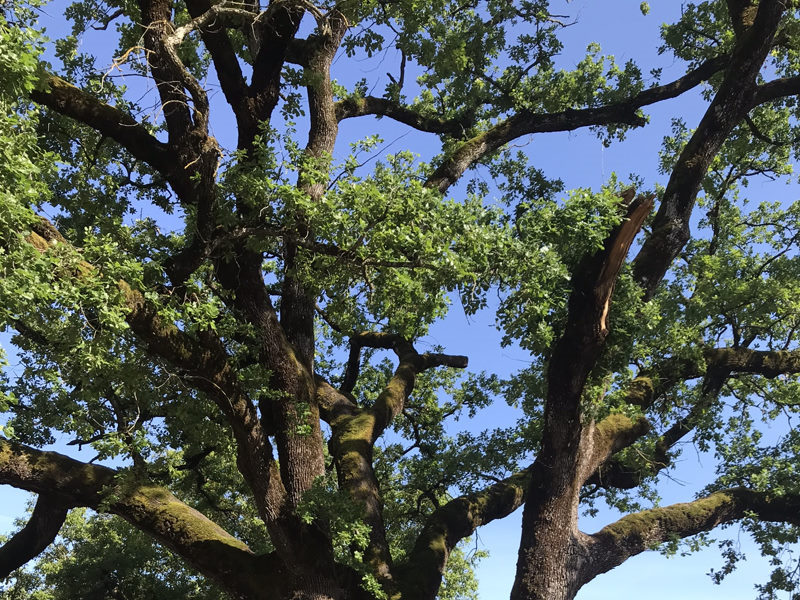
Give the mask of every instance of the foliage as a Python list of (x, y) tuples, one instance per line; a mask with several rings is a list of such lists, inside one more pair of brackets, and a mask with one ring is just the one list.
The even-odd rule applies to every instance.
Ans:
[[(514, 598), (572, 598), (582, 584), (641, 550), (690, 551), (712, 544), (712, 528), (739, 522), (775, 568), (758, 589), (763, 599), (800, 590), (797, 563), (800, 435), (795, 430), (800, 367), (800, 203), (762, 199), (761, 180), (791, 181), (800, 150), (798, 4), (709, 0), (685, 6), (676, 22), (661, 26), (661, 51), (686, 74), (662, 85), (661, 66), (618, 61), (589, 39), (575, 53), (562, 3), (439, 0), (237, 3), (197, 0), (83, 1), (49, 5), (70, 23), (47, 40), (37, 3), (0, 2), (0, 326), (8, 341), (0, 386), (0, 482), (37, 492), (72, 510), (37, 559), (7, 577), (1, 593), (12, 599), (285, 597), (459, 600), (477, 598), (476, 564), (486, 553), (469, 541), (476, 528), (526, 506)], [(707, 114), (697, 123), (675, 116), (650, 174), (611, 175), (602, 187), (570, 189), (513, 142), (589, 126), (606, 148), (648, 124), (647, 106), (689, 92)], [(500, 346), (526, 357), (522, 367), (466, 373), (458, 349), (429, 343), (456, 303), (470, 319), (493, 313)], [(659, 508), (659, 492), (689, 442), (716, 457), (716, 470), (691, 504)], [(596, 515), (608, 506), (624, 516), (591, 538), (572, 530), (579, 513)], [(388, 60), (392, 72), (355, 82), (353, 65)], [(743, 557), (733, 544), (722, 541), (723, 565), (711, 575), (721, 581)], [(56, 449), (92, 452), (81, 465), (39, 451), (60, 440)], [(399, 149), (382, 126), (391, 119), (415, 130)], [(539, 580), (533, 569), (564, 572), (558, 584)], [(624, 18), (653, 19), (644, 1)], [(642, 225), (634, 260), (624, 256)], [(652, 197), (660, 208), (645, 218)]]

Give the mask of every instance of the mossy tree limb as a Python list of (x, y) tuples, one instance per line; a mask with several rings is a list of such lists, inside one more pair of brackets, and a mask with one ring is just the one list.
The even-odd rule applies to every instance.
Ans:
[[(255, 576), (262, 568), (261, 559), (250, 551), (247, 545), (232, 536), (202, 514), (179, 500), (166, 489), (130, 473), (122, 473), (110, 468), (80, 462), (58, 453), (39, 450), (0, 438), (0, 482), (50, 497), (64, 506), (74, 507), (83, 506), (118, 515), (149, 534), (185, 558), (199, 571), (217, 581), (223, 588), (235, 593), (246, 593), (252, 598), (265, 597), (254, 584)], [(250, 574), (240, 578), (240, 573)]]
[(591, 536), (587, 543), (590, 559), (580, 576), (582, 584), (622, 563), (629, 558), (672, 539), (689, 537), (705, 531), (709, 531), (720, 525), (740, 520), (751, 514), (762, 520), (800, 525), (800, 497), (786, 494), (778, 495), (738, 487), (719, 491), (691, 502), (656, 508), (629, 515), (605, 527)]
[(458, 542), (471, 535), (478, 527), (509, 515), (523, 505), (531, 479), (530, 469), (515, 474), (480, 491), (454, 499), (438, 509), (431, 515), (417, 540), (407, 562), (399, 566), (400, 584), (404, 598), (414, 598), (422, 600), (433, 600), (440, 586), (444, 569), (449, 555)]

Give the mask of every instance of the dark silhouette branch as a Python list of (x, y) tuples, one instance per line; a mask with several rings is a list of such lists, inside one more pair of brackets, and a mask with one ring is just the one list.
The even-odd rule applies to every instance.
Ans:
[(756, 18), (745, 34), (739, 37), (728, 62), (722, 83), (695, 131), (683, 149), (672, 172), (653, 223), (651, 232), (634, 261), (634, 277), (644, 290), (646, 299), (652, 297), (670, 265), (689, 239), (689, 222), (697, 194), (710, 164), (733, 129), (759, 101), (756, 80), (766, 57), (772, 47), (772, 42), (786, 7), (781, 0), (760, 1)]
[(10, 573), (36, 557), (53, 542), (65, 520), (68, 512), (69, 506), (57, 498), (47, 493), (40, 493), (33, 511), (26, 525), (0, 547), (0, 580), (8, 577)]

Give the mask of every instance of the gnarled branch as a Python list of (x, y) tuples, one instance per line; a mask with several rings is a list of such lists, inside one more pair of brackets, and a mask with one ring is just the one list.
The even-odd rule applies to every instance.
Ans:
[(400, 576), (400, 585), (405, 597), (423, 599), (433, 599), (437, 594), (449, 554), (459, 541), (469, 536), (480, 526), (509, 515), (524, 503), (531, 478), (530, 469), (515, 474), (478, 492), (454, 499), (438, 509), (431, 515), (416, 542), (407, 562), (398, 569)]
[(99, 511), (118, 515), (176, 552), (202, 573), (219, 582), (227, 589), (239, 586), (238, 592), (255, 595), (256, 590), (247, 588), (257, 579), (238, 576), (243, 571), (258, 572), (262, 567), (259, 560), (244, 543), (230, 535), (199, 512), (180, 501), (166, 489), (103, 466), (82, 463), (59, 453), (43, 451), (0, 438), (0, 483), (49, 496), (68, 506), (84, 506)]

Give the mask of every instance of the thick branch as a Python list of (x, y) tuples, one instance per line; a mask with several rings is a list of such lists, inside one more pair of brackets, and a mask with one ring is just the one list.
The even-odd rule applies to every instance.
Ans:
[(631, 489), (640, 485), (644, 478), (652, 475), (669, 465), (668, 451), (694, 429), (697, 420), (710, 403), (717, 398), (726, 379), (737, 374), (755, 374), (770, 378), (800, 373), (800, 351), (761, 351), (742, 348), (707, 348), (703, 353), (705, 363), (686, 360), (670, 360), (633, 380), (630, 385), (626, 399), (627, 403), (646, 409), (668, 389), (677, 383), (705, 376), (701, 399), (684, 417), (679, 419), (659, 437), (649, 464), (645, 469), (634, 468), (615, 458), (601, 464), (585, 483), (605, 488)]
[(524, 503), (530, 479), (530, 471), (526, 470), (516, 474), (481, 491), (454, 499), (435, 511), (430, 517), (417, 540), (407, 563), (400, 569), (401, 587), (405, 597), (426, 600), (435, 598), (440, 586), (443, 572), (450, 552), (458, 542), (470, 535), (480, 526), (509, 515)]
[[(181, 370), (187, 382), (206, 393), (217, 405), (230, 424), (237, 443), (237, 463), (240, 471), (253, 491), (262, 517), (268, 523), (277, 517), (278, 505), (283, 494), (280, 478), (272, 477), (274, 462), (271, 444), (263, 430), (256, 408), (241, 387), (236, 373), (229, 362), (227, 354), (220, 340), (207, 331), (201, 341), (180, 330), (174, 323), (166, 322), (139, 292), (120, 279), (117, 283), (128, 312), (126, 319), (133, 332), (145, 343), (154, 354)], [(41, 218), (32, 228), (27, 240), (41, 252), (48, 252), (52, 245), (68, 243), (52, 224)], [(84, 261), (81, 265), (81, 275), (87, 277), (97, 275), (97, 269)]]
[[(187, 0), (187, 7), (190, 13), (194, 18), (192, 22), (201, 26), (201, 32), (203, 40), (212, 58), (219, 82), (228, 103), (234, 111), (239, 131), (250, 131), (255, 129), (255, 117), (251, 105), (247, 102), (248, 90), (236, 53), (222, 22), (218, 22), (214, 17), (214, 10), (219, 11), (223, 5), (227, 7), (227, 3), (223, 3), (213, 7), (209, 0)], [(239, 9), (231, 9), (238, 13), (245, 12), (250, 16), (250, 22), (256, 18), (255, 14)], [(242, 21), (247, 22), (243, 15), (237, 15)], [(223, 20), (234, 17), (231, 15)]]
[(167, 145), (159, 141), (142, 125), (126, 112), (104, 103), (62, 79), (52, 75), (45, 75), (41, 86), (31, 92), (31, 98), (36, 102), (91, 127), (103, 135), (116, 141), (136, 158), (148, 164), (164, 175), (168, 177), (174, 167), (174, 162)]
[(585, 450), (591, 455), (584, 465), (584, 473), (583, 477), (587, 477), (616, 453), (632, 444), (650, 431), (650, 423), (643, 416), (635, 420), (621, 414), (612, 414), (597, 423), (591, 433), (591, 446)]
[(202, 573), (218, 581), (228, 590), (240, 585), (239, 592), (258, 597), (256, 589), (248, 589), (256, 578), (241, 577), (242, 571), (255, 573), (262, 568), (258, 560), (244, 543), (233, 537), (203, 515), (179, 500), (167, 490), (106, 467), (82, 463), (58, 453), (42, 451), (0, 438), (0, 483), (50, 496), (69, 506), (84, 506), (100, 511), (118, 515), (176, 552)]
[(645, 242), (634, 262), (634, 277), (644, 289), (646, 298), (652, 297), (670, 265), (690, 237), (689, 222), (697, 194), (709, 166), (732, 130), (755, 105), (757, 94), (756, 78), (772, 45), (772, 41), (786, 7), (782, 0), (764, 0), (759, 3), (758, 13), (752, 26), (738, 38), (721, 85), (694, 133), (683, 149), (670, 177), (652, 227), (652, 233)]
[(757, 106), (766, 102), (777, 100), (784, 97), (793, 96), (800, 94), (800, 76), (792, 76), (778, 79), (768, 82), (757, 87), (755, 98), (753, 103), (753, 107)]
[(394, 374), (371, 408), (360, 409), (340, 392), (328, 389), (322, 397), (326, 399), (326, 409), (323, 414), (331, 425), (332, 433), (329, 447), (336, 464), (340, 487), (348, 492), (355, 501), (365, 509), (365, 521), (372, 527), (366, 558), (377, 574), (387, 580), (391, 573), (391, 561), (382, 514), (382, 503), (377, 479), (373, 467), (373, 447), (386, 428), (401, 411), (414, 386), (416, 375), (424, 370), (439, 366), (466, 367), (467, 358), (436, 354), (418, 354), (411, 343), (397, 335), (374, 332), (362, 332), (351, 337), (351, 360), (358, 368), (358, 350), (362, 347), (391, 348), (397, 353), (400, 362)]
[(733, 488), (718, 492), (691, 502), (656, 508), (627, 516), (595, 533), (589, 543), (590, 558), (581, 577), (581, 583), (585, 584), (598, 575), (612, 569), (631, 557), (676, 537), (684, 538), (712, 529), (722, 524), (740, 520), (753, 512), (760, 520), (800, 524), (800, 497), (793, 495), (780, 496), (764, 492), (758, 492), (743, 488)]
[[(563, 441), (557, 441), (557, 431), (571, 436), (579, 430), (579, 404), (586, 378), (593, 367), (608, 333), (607, 318), (615, 283), (634, 238), (652, 208), (654, 198), (641, 196), (633, 200), (633, 189), (623, 193), (623, 202), (630, 202), (625, 208), (627, 218), (610, 233), (605, 242), (603, 249), (581, 261), (572, 277), (572, 291), (569, 299), (567, 323), (564, 334), (555, 345), (548, 369), (548, 397), (545, 411), (546, 427), (543, 450), (548, 452), (549, 443), (555, 444), (552, 450), (562, 446)], [(563, 422), (565, 418), (575, 431), (567, 432)]]
[(68, 512), (68, 506), (51, 496), (43, 493), (39, 495), (35, 508), (25, 527), (11, 537), (0, 549), (0, 580), (4, 579), (12, 572), (37, 556), (53, 542), (65, 520)]
[(561, 131), (570, 131), (582, 127), (613, 124), (624, 124), (642, 127), (647, 121), (637, 112), (641, 107), (675, 97), (700, 84), (725, 66), (728, 57), (719, 57), (708, 61), (693, 71), (670, 83), (646, 90), (627, 100), (600, 107), (574, 110), (570, 109), (556, 113), (533, 113), (525, 111), (513, 116), (466, 142), (438, 167), (425, 184), (444, 193), (471, 166), (488, 154), (515, 139), (527, 134)]

